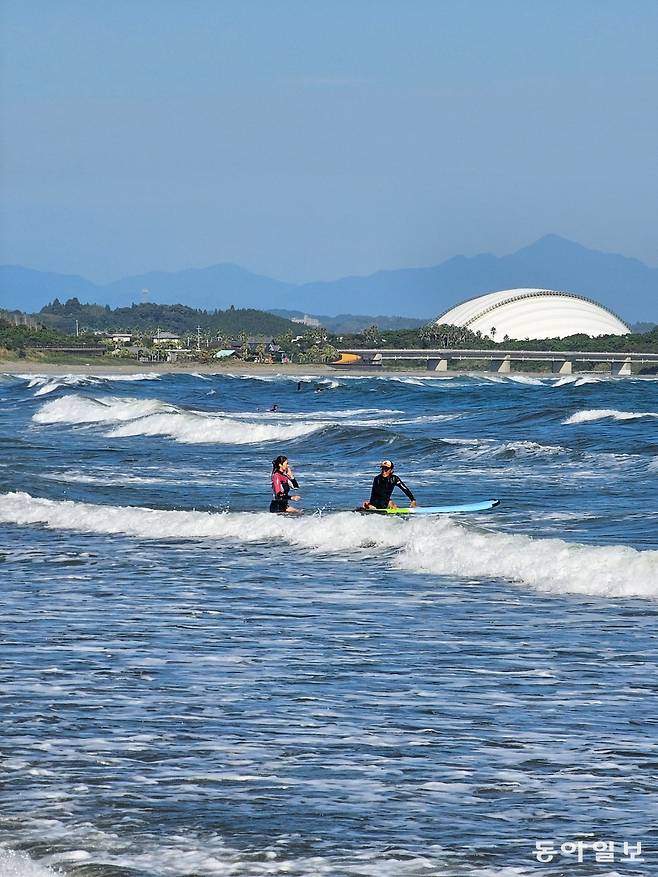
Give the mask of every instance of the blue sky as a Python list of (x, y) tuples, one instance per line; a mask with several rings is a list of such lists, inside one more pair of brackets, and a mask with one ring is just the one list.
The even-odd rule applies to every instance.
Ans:
[(321, 279), (388, 268), (435, 264), (453, 255), (512, 251), (551, 231), (596, 248), (635, 256), (652, 265), (658, 264), (658, 2), (594, 0), (461, 0), (304, 0), (299, 2), (247, 0), (4, 0), (0, 20), (3, 207), (0, 216), (0, 261), (83, 275), (100, 282), (151, 269), (172, 270), (227, 261), (286, 280)]

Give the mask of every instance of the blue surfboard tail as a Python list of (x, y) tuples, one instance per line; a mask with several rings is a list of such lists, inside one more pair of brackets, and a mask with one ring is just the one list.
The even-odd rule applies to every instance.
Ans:
[(377, 514), (410, 516), (448, 514), (454, 514), (487, 511), (500, 505), (500, 500), (496, 499), (487, 500), (470, 503), (446, 505), (440, 506), (421, 506), (413, 508), (405, 507), (401, 507), (381, 509), (366, 509), (360, 508), (354, 510), (366, 514)]

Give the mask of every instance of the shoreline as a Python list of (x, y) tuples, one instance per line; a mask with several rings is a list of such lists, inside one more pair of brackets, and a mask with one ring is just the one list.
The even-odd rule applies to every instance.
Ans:
[[(234, 367), (200, 363), (185, 365), (178, 363), (112, 363), (91, 361), (87, 363), (57, 363), (32, 360), (0, 360), (0, 374), (16, 375), (20, 374), (53, 376), (76, 375), (89, 375), (93, 376), (151, 374), (165, 375), (170, 374), (235, 375), (247, 377), (251, 375), (277, 375), (295, 377), (336, 377), (340, 375), (351, 377), (381, 377), (410, 376), (442, 380), (456, 376), (475, 375), (494, 376), (500, 374), (496, 371), (456, 369), (445, 372), (437, 372), (419, 368), (396, 369), (334, 368), (328, 365), (308, 364), (261, 364), (236, 362)], [(541, 378), (551, 377), (560, 378), (559, 374), (549, 371), (529, 371), (516, 370), (501, 377), (512, 375)], [(594, 376), (604, 378), (611, 377), (610, 372), (574, 371), (572, 376)], [(625, 377), (655, 377), (652, 375), (633, 375)]]
[(0, 360), (0, 374), (62, 375), (67, 374), (91, 374), (95, 375), (120, 374), (130, 375), (147, 373), (160, 374), (202, 374), (206, 375), (239, 374), (268, 374), (277, 373), (295, 376), (335, 373), (330, 367), (322, 365), (247, 364), (240, 362), (238, 368), (218, 367), (214, 364), (195, 363), (188, 365), (177, 363), (137, 363), (133, 364), (100, 362), (91, 361), (87, 363), (56, 363), (31, 360)]

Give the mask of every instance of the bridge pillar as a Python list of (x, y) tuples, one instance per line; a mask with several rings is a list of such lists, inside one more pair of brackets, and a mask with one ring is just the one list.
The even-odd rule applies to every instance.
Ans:
[(501, 359), (492, 359), (490, 365), (490, 370), (500, 373), (506, 374), (511, 372), (511, 363), (510, 356), (508, 355)]
[(569, 375), (573, 374), (573, 364), (571, 360), (566, 360), (562, 361), (554, 360), (552, 363), (552, 372), (556, 374)]
[(632, 375), (631, 358), (627, 356), (624, 360), (611, 362), (611, 372), (613, 375), (626, 376)]
[(427, 363), (427, 367), (429, 371), (444, 372), (448, 372), (448, 359), (444, 358), (439, 359), (428, 359)]

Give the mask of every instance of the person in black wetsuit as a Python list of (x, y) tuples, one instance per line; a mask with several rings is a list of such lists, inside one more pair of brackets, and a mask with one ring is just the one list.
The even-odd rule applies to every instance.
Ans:
[(275, 513), (281, 512), (294, 513), (301, 511), (289, 505), (289, 500), (298, 501), (301, 497), (297, 495), (290, 497), (290, 487), (298, 489), (299, 485), (292, 471), (289, 466), (288, 458), (281, 455), (276, 458), (273, 462), (272, 480), (272, 492), (273, 496), (270, 506), (269, 511)]
[(389, 460), (383, 460), (380, 466), (382, 472), (374, 478), (372, 486), (371, 495), (369, 501), (363, 503), (363, 507), (367, 509), (385, 509), (389, 507), (395, 507), (395, 503), (391, 499), (392, 493), (396, 486), (400, 488), (410, 501), (410, 507), (416, 507), (416, 502), (412, 492), (397, 475), (394, 474), (394, 464)]

